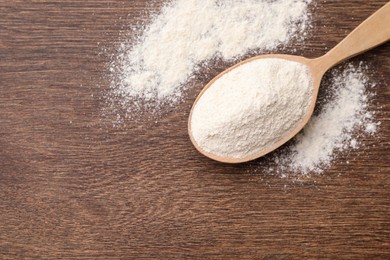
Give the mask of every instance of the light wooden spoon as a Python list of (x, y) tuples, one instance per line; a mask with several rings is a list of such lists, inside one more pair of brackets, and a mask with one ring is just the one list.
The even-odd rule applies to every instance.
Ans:
[[(253, 160), (263, 156), (278, 148), (296, 135), (309, 121), (313, 113), (321, 81), (324, 74), (332, 67), (350, 58), (373, 48), (390, 40), (390, 2), (389, 2), (366, 20), (360, 25), (342, 41), (335, 47), (322, 57), (311, 59), (299, 56), (278, 54), (268, 55), (262, 55), (251, 58), (237, 64), (221, 73), (208, 83), (201, 92), (194, 103), (189, 117), (188, 128), (190, 138), (196, 149), (204, 155), (214, 160), (226, 163), (241, 163)], [(214, 82), (225, 74), (244, 64), (257, 59), (265, 59), (267, 58), (278, 58), (298, 62), (307, 65), (312, 75), (314, 87), (311, 106), (306, 114), (302, 119), (295, 129), (290, 132), (286, 132), (282, 138), (267, 149), (257, 154), (240, 159), (221, 157), (204, 151), (195, 141), (191, 130), (191, 120), (194, 108), (207, 90)]]

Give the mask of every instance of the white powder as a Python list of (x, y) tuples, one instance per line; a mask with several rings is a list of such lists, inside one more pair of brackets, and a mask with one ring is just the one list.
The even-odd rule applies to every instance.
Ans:
[[(304, 39), (310, 20), (308, 9), (311, 0), (225, 0), (175, 0), (168, 3), (149, 25), (143, 20), (141, 28), (133, 29), (129, 38), (134, 39), (138, 29), (142, 29), (142, 33), (135, 43), (126, 39), (121, 45), (118, 53), (110, 67), (112, 75), (112, 94), (107, 101), (114, 102), (118, 99), (122, 107), (113, 107), (115, 114), (123, 109), (131, 114), (133, 108), (141, 108), (142, 113), (145, 104), (157, 105), (161, 102), (173, 105), (180, 101), (191, 77), (202, 66), (207, 66), (211, 60), (237, 60), (244, 55), (249, 53), (253, 54), (276, 50), (276, 48), (288, 46), (293, 39)], [(284, 175), (290, 172), (305, 173), (312, 171), (319, 172), (330, 165), (340, 151), (361, 146), (359, 137), (352, 133), (361, 128), (368, 134), (375, 134), (378, 126), (367, 107), (371, 96), (367, 90), (370, 85), (361, 68), (350, 67), (342, 74), (334, 75), (333, 96), (305, 130), (296, 140), (295, 144), (287, 146), (288, 152), (280, 156), (270, 155), (276, 163), (278, 171)], [(122, 122), (123, 113), (119, 112), (118, 122)], [(199, 72), (209, 72), (206, 67)], [(346, 91), (342, 91), (345, 86), (349, 87)], [(345, 100), (349, 106), (342, 105)], [(350, 117), (345, 116), (344, 113), (349, 113)], [(326, 124), (330, 120), (331, 124)]]
[(281, 155), (275, 157), (278, 171), (285, 177), (290, 172), (305, 174), (312, 172), (320, 173), (324, 169), (330, 166), (331, 162), (337, 158), (337, 154), (348, 149), (357, 149), (359, 146), (359, 140), (355, 136), (356, 130), (361, 129), (368, 134), (374, 134), (377, 130), (378, 123), (374, 122), (373, 113), (368, 110), (368, 106), (370, 98), (373, 94), (369, 91), (373, 84), (368, 82), (368, 80), (361, 65), (357, 67), (350, 65), (340, 73), (334, 71), (331, 88), (333, 98), (327, 102), (322, 109), (319, 115), (313, 117), (302, 133), (296, 137), (296, 142), (291, 146)]
[(133, 105), (138, 106), (150, 102), (154, 104), (163, 103), (175, 104), (179, 101), (186, 86), (185, 84), (202, 63), (215, 58), (221, 58), (225, 60), (236, 58), (254, 50), (272, 50), (289, 42), (294, 38), (303, 38), (303, 33), (309, 24), (308, 6), (312, 0), (281, 0), (277, 1), (259, 0), (178, 0), (169, 2), (155, 18), (152, 23), (144, 28), (144, 32), (135, 45), (123, 43), (120, 48), (120, 54), (112, 65), (111, 70), (114, 75), (113, 86), (114, 95), (124, 98), (129, 106)]
[(293, 130), (305, 115), (310, 107), (313, 89), (313, 85), (311, 75), (306, 65), (299, 63), (282, 59), (269, 58), (267, 59), (258, 59), (244, 64), (227, 73), (213, 83), (204, 93), (194, 108), (192, 116), (191, 126), (194, 139), (203, 150), (216, 156), (240, 159), (255, 155), (280, 140), (287, 133)]

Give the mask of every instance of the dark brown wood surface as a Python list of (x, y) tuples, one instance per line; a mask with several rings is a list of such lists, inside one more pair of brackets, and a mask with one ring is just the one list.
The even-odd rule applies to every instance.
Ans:
[[(332, 167), (320, 175), (296, 181), (266, 173), (267, 158), (243, 165), (225, 165), (205, 159), (192, 146), (187, 135), (186, 123), (191, 104), (203, 85), (229, 64), (222, 64), (215, 70), (196, 80), (197, 84), (177, 110), (172, 110), (156, 122), (127, 122), (124, 126), (112, 127), (113, 114), (103, 115), (106, 107), (103, 96), (109, 85), (106, 67), (126, 28), (143, 18), (146, 10), (157, 11), (163, 1), (143, 0), (116, 1), (112, 0), (63, 1), (55, 0), (0, 0), (0, 259), (42, 258), (47, 259), (126, 259), (157, 258), (161, 259), (184, 258), (248, 259), (253, 258), (280, 259), (324, 258), (335, 259), (390, 259), (390, 208), (389, 103), (390, 43), (353, 59), (368, 62), (372, 81), (378, 82), (372, 108), (378, 111), (377, 117), (382, 123), (377, 136), (363, 138), (365, 146), (357, 151), (341, 154)], [(295, 51), (288, 48), (283, 52), (315, 57), (324, 53), (373, 12), (388, 1), (382, 0), (318, 0), (313, 12), (313, 27), (305, 45), (298, 45)]]

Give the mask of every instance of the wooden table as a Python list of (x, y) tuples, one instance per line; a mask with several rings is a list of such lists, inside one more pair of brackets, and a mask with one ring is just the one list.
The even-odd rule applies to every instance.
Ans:
[[(368, 62), (372, 81), (378, 82), (372, 108), (378, 111), (377, 117), (382, 123), (377, 136), (364, 138), (365, 147), (359, 150), (341, 154), (332, 167), (323, 174), (295, 181), (266, 173), (267, 158), (243, 165), (225, 165), (205, 159), (192, 146), (186, 132), (187, 117), (194, 98), (204, 84), (228, 65), (224, 63), (206, 76), (200, 77), (184, 103), (158, 120), (138, 123), (128, 120), (120, 127), (111, 126), (116, 114), (104, 113), (108, 109), (103, 96), (109, 85), (106, 66), (126, 27), (140, 20), (146, 9), (158, 10), (163, 1), (141, 0), (122, 1), (110, 0), (67, 1), (51, 0), (0, 0), (0, 259), (40, 258), (51, 259), (99, 259), (184, 258), (247, 259), (251, 258), (284, 259), (303, 258), (390, 259), (390, 208), (389, 103), (390, 43), (354, 59)], [(318, 0), (313, 13), (314, 26), (305, 44), (284, 52), (316, 57), (332, 47), (357, 25), (388, 1), (384, 0)]]

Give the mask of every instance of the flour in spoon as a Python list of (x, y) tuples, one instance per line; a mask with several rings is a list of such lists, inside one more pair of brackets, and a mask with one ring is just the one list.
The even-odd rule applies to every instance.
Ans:
[(276, 58), (256, 59), (234, 69), (215, 81), (205, 92), (194, 107), (191, 124), (192, 135), (195, 141), (204, 151), (220, 157), (240, 159), (253, 156), (265, 150), (283, 138), (285, 134), (295, 129), (309, 109), (312, 102), (313, 84), (310, 72), (307, 66), (297, 62)]

